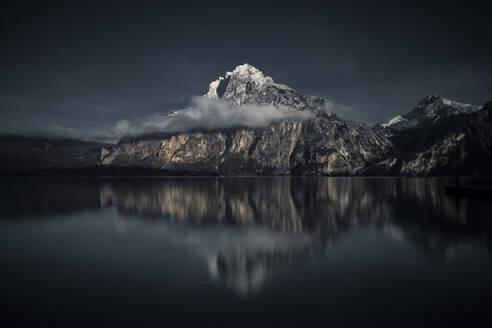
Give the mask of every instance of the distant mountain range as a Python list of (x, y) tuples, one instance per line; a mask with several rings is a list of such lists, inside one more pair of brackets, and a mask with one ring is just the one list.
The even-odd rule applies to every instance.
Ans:
[(71, 139), (53, 138), (40, 138), (5, 135), (0, 137), (0, 173), (4, 175), (17, 174), (57, 173), (61, 170), (71, 171), (84, 169), (90, 167), (97, 167), (100, 162), (100, 156), (101, 148), (109, 145), (96, 142), (89, 142)]
[[(305, 113), (303, 118), (293, 115), (275, 119), (263, 126), (250, 126), (239, 124), (225, 128), (195, 128), (182, 132), (151, 132), (122, 138), (116, 146), (72, 141), (71, 146), (47, 140), (34, 142), (28, 139), (0, 138), (0, 149), (2, 153), (2, 174), (20, 173), (45, 169), (70, 171), (75, 169), (88, 174), (132, 174), (136, 172), (145, 174), (239, 175), (447, 175), (490, 176), (492, 171), (492, 101), (481, 106), (458, 103), (432, 94), (419, 102), (415, 109), (402, 116), (397, 116), (373, 127), (342, 118), (330, 111), (330, 103), (323, 98), (302, 95), (285, 85), (279, 84), (251, 65), (243, 64), (210, 83), (206, 98), (235, 105), (236, 111), (253, 107), (268, 110), (274, 108)], [(169, 115), (169, 120), (178, 120), (181, 114), (177, 111)]]

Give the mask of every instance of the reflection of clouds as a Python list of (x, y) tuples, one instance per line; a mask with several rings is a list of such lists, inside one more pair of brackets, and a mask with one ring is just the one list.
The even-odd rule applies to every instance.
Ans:
[(237, 238), (234, 237), (226, 242), (221, 243), (220, 247), (213, 249), (206, 249), (208, 267), (212, 277), (223, 282), (226, 286), (230, 287), (242, 295), (246, 295), (256, 291), (260, 288), (267, 277), (270, 271), (286, 263), (292, 262), (296, 258), (304, 255), (309, 248), (312, 247), (310, 239), (304, 236), (300, 236), (288, 234), (277, 233), (264, 229), (257, 228), (253, 229), (248, 228), (244, 236)]
[(404, 234), (402, 230), (398, 227), (391, 224), (388, 224), (384, 225), (384, 231), (394, 240), (399, 242), (404, 241)]
[[(463, 199), (458, 207), (454, 199), (443, 196), (444, 181), (435, 179), (295, 178), (182, 178), (178, 179), (155, 179), (124, 181), (115, 180), (105, 184), (100, 189), (101, 205), (114, 205), (121, 213), (131, 215), (138, 214), (155, 223), (154, 232), (163, 234), (172, 242), (192, 248), (208, 262), (210, 275), (241, 294), (247, 294), (260, 288), (273, 270), (304, 257), (335, 242), (346, 233), (359, 227), (374, 225), (398, 242), (410, 241), (431, 258), (452, 259), (458, 251), (477, 244), (488, 238), (476, 223), (482, 218), (486, 218), (488, 209), (483, 203), (471, 203)], [(472, 225), (468, 217), (475, 217)]]
[[(221, 280), (225, 282), (225, 285), (232, 288), (240, 294), (245, 295), (256, 292), (262, 286), (267, 274), (267, 271), (264, 266), (253, 266), (239, 256), (237, 258), (233, 258), (232, 261), (220, 254), (218, 255), (213, 255), (207, 259), (209, 271), (213, 279), (217, 280)], [(242, 259), (239, 262), (238, 259)], [(235, 271), (231, 273), (232, 270)]]
[[(180, 224), (163, 220), (154, 223), (151, 229), (145, 230), (155, 237), (164, 238), (173, 245), (181, 245), (189, 248), (205, 260), (211, 277), (227, 286), (241, 295), (248, 295), (260, 289), (272, 270), (303, 256), (313, 247), (311, 238), (307, 235), (278, 232), (260, 225), (247, 226), (242, 229), (232, 226), (212, 226), (199, 227), (184, 223)], [(119, 219), (115, 224), (115, 229), (122, 233), (132, 229), (129, 221)]]

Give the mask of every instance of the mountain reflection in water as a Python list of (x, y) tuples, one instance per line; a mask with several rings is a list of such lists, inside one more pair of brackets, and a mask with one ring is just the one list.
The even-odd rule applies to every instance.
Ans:
[[(210, 276), (239, 294), (248, 295), (259, 290), (267, 279), (278, 269), (301, 262), (312, 254), (324, 254), (351, 232), (371, 227), (395, 239), (411, 243), (432, 260), (450, 260), (463, 249), (491, 250), (491, 226), (487, 220), (490, 215), (491, 203), (443, 196), (444, 179), (403, 178), (183, 178), (69, 179), (10, 179), (2, 182), (2, 217), (4, 221), (27, 219), (43, 220), (82, 210), (115, 207), (119, 214), (116, 224), (119, 230), (134, 219), (149, 223), (151, 234), (190, 249), (207, 263)], [(487, 183), (483, 180), (469, 183)]]

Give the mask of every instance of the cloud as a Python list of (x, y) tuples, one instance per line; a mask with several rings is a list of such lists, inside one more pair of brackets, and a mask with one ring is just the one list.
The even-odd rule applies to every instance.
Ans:
[(174, 112), (170, 115), (155, 114), (144, 118), (131, 121), (125, 119), (117, 122), (113, 128), (114, 135), (121, 136), (126, 134), (139, 135), (144, 133), (161, 132), (168, 132), (170, 133), (187, 131), (198, 128), (211, 129), (241, 126), (253, 128), (265, 126), (273, 122), (281, 120), (304, 120), (313, 116), (312, 112), (295, 110), (284, 107), (249, 105), (239, 106), (228, 102), (204, 97), (193, 97), (191, 106), (181, 110)]
[(0, 124), (0, 135), (20, 135), (30, 137), (53, 138), (63, 138), (76, 139), (90, 141), (96, 141), (112, 143), (116, 142), (118, 138), (110, 128), (98, 130), (87, 130), (68, 127), (54, 123), (43, 125), (39, 125), (35, 127), (29, 126), (24, 126), (21, 124)]
[(80, 101), (73, 99), (69, 101), (71, 102), (71, 103), (76, 105), (85, 109), (90, 109), (98, 111), (115, 111), (111, 108), (105, 107)]
[(46, 128), (41, 128), (41, 129), (40, 133), (49, 136), (61, 137), (76, 138), (83, 138), (84, 136), (82, 132), (77, 129), (68, 127), (65, 127), (57, 124), (51, 123), (53, 124), (49, 124)]

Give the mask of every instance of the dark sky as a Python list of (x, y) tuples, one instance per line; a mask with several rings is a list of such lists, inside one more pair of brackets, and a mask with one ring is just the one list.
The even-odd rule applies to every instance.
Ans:
[(128, 3), (121, 1), (75, 2), (71, 1), (3, 2), (0, 6), (1, 41), (0, 62), (0, 91), (1, 129), (25, 131), (46, 127), (73, 128), (86, 131), (97, 131), (121, 119), (132, 119), (185, 106), (192, 95), (201, 95), (207, 91), (208, 83), (227, 71), (244, 62), (252, 64), (277, 81), (288, 85), (302, 93), (326, 97), (340, 105), (342, 115), (362, 122), (373, 123), (410, 111), (420, 99), (429, 94), (436, 93), (457, 101), (481, 104), (492, 99), (492, 36), (491, 6), (485, 2), (418, 2), (338, 1), (312, 2), (307, 1), (281, 2), (254, 1), (200, 2), (176, 1), (174, 5), (163, 1), (143, 1)]

